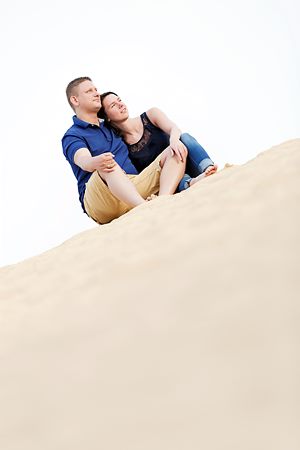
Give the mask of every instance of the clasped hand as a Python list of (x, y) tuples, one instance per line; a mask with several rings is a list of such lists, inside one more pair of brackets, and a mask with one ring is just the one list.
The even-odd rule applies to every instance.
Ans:
[(186, 146), (178, 139), (170, 139), (170, 144), (172, 155), (173, 156), (174, 155), (182, 162), (187, 155), (188, 153)]
[(96, 164), (95, 170), (101, 171), (107, 173), (113, 172), (116, 165), (117, 164), (114, 159), (115, 156), (111, 153), (107, 152), (102, 154), (95, 157), (94, 157)]

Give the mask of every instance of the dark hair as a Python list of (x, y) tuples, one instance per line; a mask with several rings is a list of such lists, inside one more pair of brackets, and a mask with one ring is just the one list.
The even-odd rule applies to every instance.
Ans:
[(103, 105), (103, 101), (107, 96), (112, 94), (118, 97), (118, 93), (117, 95), (116, 93), (111, 91), (108, 91), (100, 95), (101, 103), (102, 106), (101, 107), (97, 114), (98, 117), (107, 121), (107, 116), (104, 109)]
[(67, 98), (70, 105), (73, 110), (74, 108), (70, 100), (70, 98), (74, 93), (74, 88), (81, 84), (82, 82), (87, 81), (92, 81), (90, 77), (79, 77), (69, 82), (68, 86), (67, 84), (66, 92)]

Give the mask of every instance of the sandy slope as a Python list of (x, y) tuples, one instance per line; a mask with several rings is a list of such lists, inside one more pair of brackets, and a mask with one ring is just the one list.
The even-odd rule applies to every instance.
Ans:
[(0, 448), (4, 450), (284, 450), (298, 450), (300, 446), (299, 380), (300, 240), (300, 138), (272, 148), (245, 165), (228, 168), (200, 182), (182, 194), (167, 198), (161, 198), (139, 207), (110, 224), (90, 230), (72, 238), (59, 247), (21, 263), (0, 269)]

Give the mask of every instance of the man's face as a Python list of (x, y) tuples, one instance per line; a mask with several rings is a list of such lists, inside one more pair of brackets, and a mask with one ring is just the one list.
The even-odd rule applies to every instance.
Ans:
[(121, 98), (113, 94), (108, 94), (103, 100), (103, 107), (105, 111), (107, 118), (112, 122), (116, 123), (121, 122), (127, 119), (129, 115), (128, 112), (126, 105), (122, 102)]
[(101, 106), (100, 94), (98, 92), (96, 88), (91, 81), (87, 80), (77, 86), (74, 90), (74, 94), (71, 98), (71, 100), (77, 110), (79, 110), (82, 112), (98, 112)]

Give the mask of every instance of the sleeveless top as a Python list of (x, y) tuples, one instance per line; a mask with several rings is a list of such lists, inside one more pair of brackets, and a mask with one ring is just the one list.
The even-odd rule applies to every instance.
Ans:
[(143, 134), (141, 138), (137, 143), (131, 144), (127, 144), (130, 159), (136, 168), (139, 173), (144, 169), (151, 163), (155, 160), (155, 159), (163, 150), (169, 146), (169, 135), (159, 128), (154, 125), (150, 120), (145, 112), (140, 115), (143, 125)]

